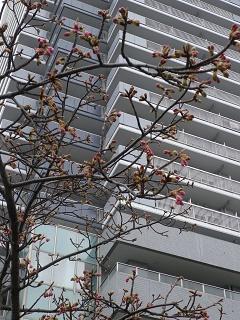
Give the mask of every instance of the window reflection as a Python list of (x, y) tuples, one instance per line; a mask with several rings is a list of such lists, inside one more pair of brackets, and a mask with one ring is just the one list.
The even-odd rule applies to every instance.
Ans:
[[(29, 307), (39, 298), (50, 285), (52, 285), (54, 295), (57, 301), (61, 301), (63, 292), (64, 299), (69, 299), (70, 302), (76, 302), (80, 299), (79, 288), (71, 279), (76, 275), (81, 276), (84, 270), (88, 270), (91, 271), (96, 270), (96, 263), (95, 250), (91, 250), (90, 252), (79, 255), (70, 259), (64, 259), (52, 267), (47, 269), (40, 273), (36, 280), (35, 287), (25, 289), (23, 304)], [(50, 240), (40, 247), (33, 246), (30, 252), (30, 259), (32, 262), (33, 267), (37, 267), (37, 260), (40, 266), (44, 266), (57, 258), (60, 258), (72, 252), (86, 248), (89, 244), (89, 242), (94, 243), (96, 240), (94, 236), (86, 238), (77, 231), (61, 226), (51, 226), (49, 225), (36, 228), (35, 233), (38, 234), (43, 234)], [(47, 298), (41, 297), (35, 307), (47, 310), (56, 307), (53, 297), (49, 297)], [(36, 315), (28, 315), (23, 319), (38, 319), (42, 316), (38, 314)], [(43, 285), (37, 287), (38, 283), (42, 281)]]

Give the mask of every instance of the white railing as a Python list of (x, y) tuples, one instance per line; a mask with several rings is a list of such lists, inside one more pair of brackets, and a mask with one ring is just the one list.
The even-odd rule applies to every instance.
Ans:
[[(206, 48), (210, 45), (213, 45), (216, 51), (220, 52), (223, 48), (223, 46), (216, 44), (204, 39), (188, 33), (173, 27), (148, 18), (145, 18), (145, 22), (146, 26), (153, 28), (162, 32), (173, 36), (178, 38), (182, 41), (190, 43)], [(226, 55), (231, 58), (239, 61), (240, 59), (240, 55), (238, 52), (228, 49)]]
[(236, 301), (240, 300), (240, 292), (230, 290), (219, 287), (206, 284), (195, 281), (184, 279), (174, 276), (138, 267), (126, 264), (117, 261), (117, 263), (108, 275), (101, 285), (102, 289), (106, 285), (111, 285), (110, 282), (111, 278), (117, 273), (123, 273), (127, 275), (131, 275), (135, 270), (137, 277), (172, 285), (175, 284), (179, 287), (189, 290), (195, 290), (199, 292), (209, 294), (227, 299), (236, 300)]
[[(235, 149), (222, 144), (221, 144), (201, 138), (184, 132), (183, 131), (179, 131), (176, 136), (178, 143), (184, 144), (188, 146), (192, 146), (194, 149), (198, 149), (209, 152), (213, 154), (221, 156), (240, 162), (240, 150)], [(134, 116), (125, 113), (124, 112), (118, 120), (118, 123), (136, 129), (138, 128), (137, 122)], [(148, 127), (151, 123), (149, 120), (140, 119), (142, 127)], [(116, 126), (117, 124), (115, 121), (114, 125)]]
[(152, 0), (145, 0), (145, 4), (159, 10), (161, 12), (166, 12), (166, 13), (179, 18), (185, 21), (198, 25), (203, 28), (212, 31), (216, 32), (218, 34), (228, 37), (230, 30), (219, 25), (215, 24), (203, 19), (197, 17), (185, 12), (179, 10), (156, 1)]
[[(221, 176), (216, 175), (202, 170), (193, 168), (188, 166), (189, 167), (182, 167), (180, 164), (176, 163), (170, 163), (172, 164), (168, 165), (168, 170), (172, 172), (176, 170), (180, 175), (192, 181), (207, 185), (216, 188), (231, 192), (232, 193), (240, 194), (240, 182)], [(153, 162), (156, 167), (160, 167), (168, 163), (168, 161), (164, 159), (160, 158), (154, 157)]]
[[(188, 104), (184, 104), (184, 109), (186, 109), (196, 118), (204, 121), (233, 131), (240, 132), (240, 122), (225, 117), (194, 106)], [(114, 101), (118, 96), (118, 94), (130, 89), (130, 85), (126, 83), (121, 82), (116, 89), (112, 95), (109, 101), (109, 105), (112, 105)], [(148, 100), (153, 104), (158, 104), (162, 97), (161, 95), (148, 91)], [(166, 108), (170, 106), (174, 101), (170, 99), (166, 99), (164, 98), (160, 105), (160, 107)], [(138, 98), (147, 91), (143, 89), (138, 87), (134, 87), (137, 91), (136, 97)]]
[(199, 149), (221, 156), (240, 162), (240, 151), (236, 149), (214, 142), (183, 132), (178, 131), (177, 136), (177, 140), (183, 144), (194, 147), (194, 148)]
[[(163, 45), (160, 45), (151, 41), (147, 40), (146, 43), (147, 43), (146, 48), (150, 50), (159, 51), (163, 48)], [(229, 72), (229, 76), (228, 78), (235, 81), (239, 82), (240, 80), (240, 74), (231, 70)], [(179, 61), (179, 60), (184, 62), (187, 61), (183, 58), (178, 59), (176, 60)], [(198, 59), (194, 59), (197, 61), (195, 62), (200, 62), (203, 60)], [(143, 46), (143, 41), (140, 41), (142, 42), (137, 45), (139, 45)], [(206, 66), (205, 69), (208, 69), (209, 66)], [(130, 39), (130, 41), (127, 39), (130, 43), (131, 41)], [(134, 40), (136, 40), (135, 38)]]
[[(189, 203), (184, 203), (184, 207), (175, 205), (174, 200), (167, 198), (169, 199), (160, 200), (153, 202), (154, 201), (149, 201), (148, 205), (152, 206), (152, 207), (161, 209), (165, 211), (169, 211), (171, 207), (175, 207), (174, 212), (177, 214), (183, 212), (183, 208), (187, 210), (187, 214), (184, 217), (192, 219), (199, 221), (234, 231), (240, 232), (240, 217), (236, 216), (222, 212)], [(141, 201), (136, 201), (142, 204)]]
[(215, 14), (226, 18), (232, 20), (234, 20), (233, 14), (230, 12), (222, 9), (218, 7), (212, 5), (206, 2), (199, 0), (180, 0), (188, 4), (190, 4), (205, 10), (207, 11)]

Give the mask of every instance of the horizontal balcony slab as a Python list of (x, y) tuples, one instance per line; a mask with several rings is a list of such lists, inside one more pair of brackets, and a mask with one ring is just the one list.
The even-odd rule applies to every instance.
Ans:
[[(239, 238), (233, 236), (232, 239), (236, 239), (236, 242), (226, 241), (222, 232), (223, 238), (213, 236), (193, 231), (179, 232), (178, 224), (171, 223), (167, 222), (168, 217), (166, 214), (161, 217), (160, 216), (152, 228), (142, 228), (140, 233), (138, 230), (131, 231), (124, 238), (113, 241), (100, 250), (100, 254), (103, 258), (103, 264), (107, 269), (117, 261), (126, 262), (130, 260), (158, 268), (163, 272), (167, 272), (167, 268), (171, 269), (171, 273), (186, 276), (187, 269), (193, 273), (192, 279), (202, 281), (204, 277), (209, 277), (210, 282), (219, 271), (218, 281), (218, 285), (223, 286), (227, 284), (225, 279), (229, 279), (229, 284), (238, 286), (240, 283), (237, 275), (240, 270), (240, 263), (238, 257), (240, 251)], [(120, 214), (116, 211), (111, 213), (115, 224), (124, 225), (126, 229), (133, 225), (129, 221), (129, 215), (122, 210)], [(143, 215), (138, 217), (138, 224), (146, 225), (144, 217), (146, 213), (151, 214), (151, 212), (146, 211)], [(111, 217), (108, 222), (108, 226), (111, 227)], [(103, 234), (108, 232), (108, 228), (103, 230)], [(225, 275), (229, 274), (229, 278), (221, 277)], [(175, 266), (179, 265), (179, 273)], [(162, 235), (162, 233), (167, 234), (167, 237)], [(198, 265), (198, 270), (194, 268)]]
[[(236, 215), (232, 212), (231, 214), (225, 212), (217, 211), (208, 207), (204, 207), (191, 202), (184, 202), (183, 206), (176, 205), (174, 199), (170, 198), (160, 200), (140, 199), (135, 199), (132, 203), (132, 207), (139, 216), (143, 216), (147, 211), (152, 220), (158, 221), (161, 216), (172, 213), (174, 221), (174, 225), (181, 227), (184, 223), (195, 226), (194, 232), (221, 239), (231, 242), (240, 242), (240, 217)], [(104, 211), (113, 214), (120, 205), (124, 208), (125, 203), (112, 198), (110, 198), (104, 207)], [(129, 208), (125, 205), (125, 211), (129, 213)], [(106, 220), (110, 219), (106, 214)]]

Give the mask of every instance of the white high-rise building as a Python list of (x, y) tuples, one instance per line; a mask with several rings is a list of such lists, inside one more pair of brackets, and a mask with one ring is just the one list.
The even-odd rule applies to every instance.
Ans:
[[(141, 236), (137, 235), (137, 241), (132, 243), (119, 239), (100, 250), (103, 257), (103, 281), (99, 288), (102, 292), (113, 291), (120, 295), (126, 276), (137, 266), (139, 295), (148, 300), (153, 293), (164, 291), (174, 282), (176, 276), (184, 276), (174, 297), (181, 298), (188, 294), (189, 288), (202, 292), (202, 301), (208, 304), (222, 298), (224, 310), (223, 320), (236, 320), (240, 312), (240, 112), (240, 53), (231, 47), (225, 55), (231, 60), (232, 67), (229, 78), (222, 78), (220, 83), (207, 89), (207, 96), (201, 104), (192, 104), (186, 107), (194, 116), (193, 122), (184, 126), (184, 130), (178, 132), (178, 141), (164, 140), (163, 147), (184, 149), (192, 157), (189, 165), (180, 172), (193, 182), (195, 187), (188, 190), (186, 200), (192, 204), (188, 218), (179, 218), (176, 225), (184, 220), (196, 226), (193, 231), (179, 233), (178, 229), (170, 228), (168, 237), (162, 237), (150, 230), (144, 230)], [(39, 18), (43, 20), (55, 14), (66, 18), (64, 23), (71, 27), (77, 18), (92, 34), (97, 34), (100, 21), (98, 13), (99, 9), (109, 9), (112, 16), (116, 15), (119, 7), (128, 7), (130, 17), (140, 20), (140, 27), (129, 27), (125, 46), (129, 57), (138, 61), (151, 62), (151, 52), (159, 49), (161, 45), (168, 44), (172, 47), (180, 48), (184, 43), (191, 43), (199, 52), (199, 59), (207, 58), (207, 45), (214, 45), (216, 50), (221, 50), (227, 42), (230, 28), (235, 23), (240, 23), (240, 1), (212, 0), (65, 0), (48, 1), (48, 8), (40, 12)], [(159, 100), (159, 92), (156, 87), (156, 80), (130, 68), (119, 68), (108, 73), (106, 89), (109, 96), (107, 110), (117, 109), (122, 111), (122, 115), (111, 126), (106, 136), (106, 143), (116, 140), (119, 145), (119, 150), (132, 138), (138, 135), (138, 127), (131, 110), (121, 93), (134, 84), (139, 94), (146, 92), (153, 103)], [(26, 58), (32, 54), (33, 46), (39, 36), (47, 38), (54, 48), (54, 54), (43, 64), (39, 66), (31, 64), (24, 70), (20, 70), (13, 75), (18, 80), (24, 81), (30, 72), (39, 81), (47, 73), (58, 56), (67, 53), (71, 47), (71, 43), (63, 34), (69, 29), (58, 26), (53, 28), (51, 24), (46, 24), (42, 29), (41, 24), (38, 30), (31, 28), (19, 35), (18, 46), (22, 48)], [(80, 143), (81, 153), (72, 150), (72, 157), (75, 162), (88, 158), (98, 150), (101, 141), (102, 105), (83, 109), (76, 125), (81, 136), (90, 136), (90, 143)], [(74, 298), (75, 288), (67, 278), (95, 261), (87, 258), (85, 262), (67, 262), (59, 266), (56, 272), (51, 270), (41, 278), (47, 284), (54, 281), (56, 290), (65, 287), (70, 296)], [(109, 23), (103, 33), (104, 60), (110, 62), (120, 61), (121, 33), (117, 25)], [(42, 250), (43, 259), (48, 259), (49, 254), (65, 254), (68, 250), (66, 244), (62, 243), (64, 237), (73, 230), (65, 228), (63, 223), (51, 229), (48, 234), (55, 239)], [(169, 207), (169, 202), (140, 200), (133, 203), (135, 210), (140, 213), (147, 212), (156, 217)], [(81, 96), (77, 81), (72, 84), (66, 108), (71, 112)], [(1, 113), (1, 128), (16, 118), (15, 105), (10, 103)], [(30, 305), (39, 293), (35, 290), (23, 293), (23, 305)], [(142, 120), (147, 123), (151, 121), (150, 114), (144, 111), (144, 102), (136, 101)], [(81, 206), (79, 210), (86, 210), (94, 217), (108, 203), (103, 203), (101, 208), (90, 206)], [(36, 104), (34, 97), (24, 96), (17, 98), (20, 103)], [(162, 153), (156, 151), (154, 162), (161, 164), (165, 160)], [(4, 86), (4, 90), (13, 90), (15, 83), (9, 80)], [(45, 299), (40, 307), (51, 308), (51, 303)], [(125, 167), (130, 158), (117, 165)], [(67, 226), (76, 221), (68, 221)]]

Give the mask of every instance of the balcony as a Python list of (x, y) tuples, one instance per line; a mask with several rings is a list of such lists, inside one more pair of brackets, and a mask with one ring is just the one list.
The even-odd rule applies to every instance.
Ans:
[(118, 6), (128, 7), (130, 11), (132, 11), (137, 14), (142, 15), (169, 25), (177, 26), (181, 30), (194, 34), (198, 36), (200, 32), (203, 38), (206, 38), (210, 41), (216, 41), (220, 44), (225, 45), (229, 36), (230, 28), (226, 28), (219, 25), (220, 21), (214, 22), (214, 23), (204, 19), (198, 17), (185, 11), (174, 8), (175, 3), (170, 7), (169, 3), (165, 4), (161, 2), (153, 0), (124, 0), (120, 1), (118, 0), (117, 5), (113, 5), (111, 11), (115, 11)]
[[(235, 15), (228, 11), (220, 8), (220, 7), (215, 6), (203, 1), (199, 0), (181, 0), (179, 1), (186, 3), (188, 6), (189, 4), (191, 5), (202, 9), (206, 11), (225, 18), (234, 21), (239, 21), (238, 19), (236, 20), (235, 17), (236, 19)], [(240, 20), (240, 17), (238, 17), (239, 18)]]
[[(239, 146), (240, 122), (236, 121), (200, 108), (202, 104), (199, 104), (199, 107), (187, 104), (184, 104), (184, 109), (186, 108), (194, 117), (193, 124), (187, 124), (184, 126), (185, 130), (191, 133), (202, 137), (208, 139), (216, 136), (216, 130), (220, 131), (219, 132), (218, 140), (221, 136), (221, 141), (224, 141), (226, 144), (236, 148)], [(132, 114), (133, 111), (127, 99), (120, 95), (131, 88), (130, 84), (120, 82), (115, 89), (108, 102), (107, 107), (108, 111), (115, 109)], [(133, 99), (135, 105), (138, 111), (139, 116), (147, 120), (153, 120), (153, 114), (148, 112), (149, 110), (145, 102), (139, 101), (139, 97), (147, 92), (143, 89), (138, 87), (134, 87), (137, 91), (136, 98)], [(154, 107), (160, 102), (161, 95), (148, 91), (147, 93), (149, 102), (150, 101)], [(172, 104), (175, 100), (164, 99), (158, 108), (161, 111), (163, 111)], [(169, 112), (169, 117), (171, 116), (171, 112)]]
[[(199, 282), (186, 279), (179, 279), (178, 277), (159, 272), (118, 262), (117, 263), (106, 278), (101, 285), (101, 293), (105, 295), (111, 291), (115, 292), (114, 296), (117, 301), (120, 300), (123, 293), (123, 289), (129, 289), (130, 285), (125, 281), (128, 276), (132, 274), (133, 270), (135, 271), (137, 275), (135, 285), (135, 289), (144, 303), (151, 301), (153, 293), (157, 296), (160, 294), (164, 296), (171, 288), (171, 285), (178, 283), (171, 296), (171, 300), (176, 301), (186, 301), (189, 296), (189, 290), (196, 290), (203, 295), (198, 299), (198, 303), (209, 305), (211, 302), (218, 301), (221, 297), (223, 300), (224, 318), (230, 320), (235, 319), (239, 311), (240, 292), (235, 291)], [(211, 314), (213, 311), (210, 312), (211, 318), (215, 318), (217, 314)], [(217, 312), (216, 308), (215, 312)]]
[[(107, 90), (109, 94), (112, 94), (119, 82), (125, 79), (131, 79), (132, 85), (143, 88), (146, 91), (153, 91), (156, 93), (160, 92), (156, 87), (156, 83), (160, 82), (163, 86), (167, 84), (160, 78), (152, 78), (151, 76), (145, 75), (143, 76), (139, 71), (126, 67), (124, 68), (119, 68), (112, 70), (109, 74), (107, 81)], [(216, 113), (220, 113), (226, 117), (236, 119), (239, 108), (239, 96), (227, 92), (213, 87), (209, 87), (204, 90), (207, 94), (207, 97), (202, 99), (202, 104), (210, 109), (213, 109)], [(123, 62), (124, 60), (119, 56), (116, 62)], [(133, 63), (140, 63), (140, 61), (131, 59)], [(187, 97), (191, 97), (190, 93)]]
[[(235, 108), (237, 107), (237, 99), (239, 90), (240, 74), (231, 70), (230, 69), (228, 78), (219, 75), (220, 81), (221, 82), (217, 84), (217, 88), (213, 87), (209, 87), (207, 90), (209, 97), (212, 101), (210, 102), (216, 104), (216, 99), (219, 95), (222, 100), (223, 106), (219, 105), (222, 110), (226, 109), (226, 102), (231, 104), (230, 107)], [(128, 33), (126, 36), (125, 51), (131, 60), (137, 62), (134, 58), (138, 56), (138, 62), (149, 64), (156, 65), (157, 60), (152, 57), (152, 52), (161, 50), (163, 46), (153, 42)], [(111, 44), (110, 48), (108, 52), (108, 62), (115, 62), (120, 56), (122, 33), (120, 30), (115, 36), (114, 40)], [(184, 59), (172, 59), (170, 63), (169, 62), (169, 67), (182, 67), (186, 64)], [(211, 73), (206, 73), (207, 77), (211, 78)], [(201, 62), (203, 60), (196, 59), (197, 62)]]
[[(230, 285), (240, 288), (240, 281), (238, 275), (240, 268), (240, 263), (238, 257), (240, 250), (240, 246), (239, 231), (230, 230), (211, 224), (207, 227), (208, 222), (202, 223), (192, 219), (178, 216), (170, 218), (168, 212), (164, 211), (160, 208), (152, 208), (146, 204), (138, 205), (133, 202), (133, 207), (130, 212), (122, 206), (120, 213), (118, 204), (116, 208), (112, 203), (112, 210), (107, 212), (111, 215), (108, 220), (108, 226), (111, 227), (111, 223), (122, 225), (123, 223), (126, 231), (134, 225), (130, 221), (132, 211), (138, 218), (138, 223), (144, 226), (146, 222), (144, 217), (147, 213), (155, 223), (152, 228), (143, 227), (140, 233), (138, 230), (132, 231), (120, 239), (111, 243), (100, 249), (100, 254), (103, 258), (101, 265), (108, 269), (118, 261), (129, 263), (132, 261), (139, 266), (147, 266), (148, 269), (156, 270), (160, 272), (178, 275), (182, 275), (187, 278), (189, 277), (200, 282), (204, 282), (226, 288)], [(196, 222), (196, 227), (187, 232), (183, 231), (186, 227)], [(103, 235), (108, 236), (108, 228), (103, 228)], [(165, 237), (161, 234), (168, 235)]]
[[(200, 56), (201, 58), (205, 56), (207, 52), (207, 47), (210, 45), (214, 45), (216, 52), (223, 50), (223, 46), (217, 44), (212, 41), (207, 40), (187, 32), (180, 30), (179, 29), (149, 18), (143, 16), (137, 15), (133, 12), (129, 12), (129, 18), (137, 18), (141, 23), (139, 28), (129, 28), (128, 32), (134, 35), (139, 36), (147, 40), (151, 39), (151, 41), (158, 43), (161, 35), (161, 44), (170, 42), (172, 47), (181, 47), (183, 43), (189, 43), (195, 46), (200, 52)], [(238, 70), (238, 65), (240, 61), (240, 54), (236, 51), (229, 49), (226, 54), (232, 61), (232, 69)], [(109, 30), (109, 35), (108, 42), (110, 42), (117, 27), (112, 25)]]
[[(213, 172), (223, 163), (223, 158), (225, 158), (225, 164), (227, 173), (239, 181), (240, 178), (237, 167), (239, 166), (240, 154), (240, 150), (234, 149), (224, 145), (214, 142), (180, 131), (177, 133), (177, 141), (173, 140), (163, 140), (160, 138), (156, 138), (157, 141), (161, 142), (163, 148), (169, 147), (173, 148), (176, 147), (181, 149), (186, 148), (187, 151), (191, 158), (191, 162), (192, 166), (197, 167), (201, 166), (201, 169), (206, 171)], [(135, 117), (126, 113), (122, 113), (121, 117), (111, 126), (106, 136), (105, 143), (107, 146), (113, 139), (117, 140), (118, 144), (126, 145), (132, 138), (139, 136), (140, 133), (137, 122)], [(143, 128), (145, 128), (151, 124), (151, 122), (141, 118), (140, 121)], [(159, 148), (153, 146), (155, 154), (159, 156)], [(213, 163), (210, 158), (214, 158)], [(232, 164), (228, 166), (227, 162)], [(234, 165), (237, 166), (234, 170)]]
[[(73, 161), (82, 161), (90, 158), (93, 152), (97, 152), (100, 146), (101, 138), (99, 135), (89, 133), (89, 132), (78, 129), (76, 129), (76, 134), (79, 139), (73, 139), (72, 135), (67, 132), (64, 138), (64, 144), (62, 147), (62, 153), (64, 149), (64, 154), (71, 154)], [(58, 124), (54, 122), (51, 122), (48, 129), (57, 137), (58, 136), (59, 128)], [(24, 137), (16, 136), (15, 139), (22, 142), (23, 149), (29, 148), (26, 150), (31, 150), (31, 145), (27, 143)], [(3, 129), (7, 128), (12, 125), (12, 121), (6, 119), (2, 119), (0, 123), (0, 128)], [(28, 135), (32, 129), (30, 126), (24, 126), (22, 129), (24, 135)], [(5, 136), (9, 136), (9, 132), (7, 129), (4, 133)], [(18, 123), (14, 123), (14, 128), (17, 128), (20, 124)], [(79, 152), (79, 148), (81, 148), (81, 152)]]
[[(211, 13), (211, 15), (215, 15), (218, 20), (219, 20), (219, 16), (225, 19), (231, 21), (226, 21), (229, 23), (236, 21), (239, 21), (240, 17), (240, 16), (238, 17), (231, 12), (228, 11), (200, 0), (179, 0), (173, 2), (173, 6), (181, 10), (185, 9), (185, 12), (193, 13), (195, 8), (200, 9), (202, 14), (206, 13)], [(144, 4), (150, 6), (151, 6), (152, 2), (152, 0), (135, 0), (137, 1), (144, 5)], [(113, 1), (111, 7), (111, 12), (113, 9), (115, 5), (116, 7), (117, 1), (117, 0)], [(163, 2), (167, 3), (168, 5), (169, 1), (167, 0), (161, 0), (162, 3), (158, 2), (160, 6), (161, 6)], [(212, 20), (215, 21), (214, 17), (211, 17)], [(206, 16), (210, 19), (207, 14), (206, 15)]]
[[(196, 223), (197, 227), (197, 230), (209, 229), (208, 234), (214, 234), (219, 233), (233, 235), (233, 233), (236, 237), (240, 237), (240, 217), (233, 214), (226, 213), (201, 206), (197, 205), (193, 203), (188, 203), (184, 202), (184, 206), (176, 206), (174, 202), (175, 201), (170, 198), (167, 199), (154, 201), (154, 200), (143, 199), (138, 199), (133, 202), (133, 208), (141, 212), (152, 212), (153, 216), (157, 218), (159, 214), (165, 212), (163, 211), (169, 212), (170, 208), (175, 207), (174, 212), (177, 215), (175, 219), (180, 221), (184, 221), (192, 224)], [(183, 210), (187, 210), (187, 214), (185, 215), (178, 216)]]

